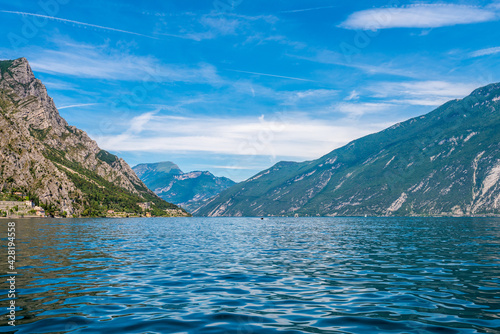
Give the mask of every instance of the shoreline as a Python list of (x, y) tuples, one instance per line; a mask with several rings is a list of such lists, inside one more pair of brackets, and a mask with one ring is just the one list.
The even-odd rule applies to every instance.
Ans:
[(233, 216), (207, 217), (201, 216), (159, 216), (155, 217), (139, 216), (120, 217), (120, 216), (92, 217), (48, 217), (34, 216), (12, 217), (0, 217), (0, 220), (5, 219), (5, 220), (14, 219), (30, 219), (34, 218), (45, 219), (78, 219), (101, 218), (108, 218), (113, 219), (122, 218), (213, 218), (263, 218), (267, 219), (272, 218), (309, 218), (307, 219), (316, 218), (500, 218), (500, 215), (493, 214), (495, 215), (463, 215), (459, 216), (447, 215), (430, 215), (398, 216), (304, 216), (300, 217), (286, 216), (247, 216), (249, 217)]

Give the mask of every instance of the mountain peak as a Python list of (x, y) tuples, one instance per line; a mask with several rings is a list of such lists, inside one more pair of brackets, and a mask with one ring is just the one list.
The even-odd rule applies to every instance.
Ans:
[(477, 97), (494, 98), (498, 96), (489, 96), (493, 93), (498, 93), (495, 95), (499, 95), (500, 89), (500, 83), (494, 83), (475, 89), (470, 95), (470, 96)]
[(170, 173), (182, 173), (182, 171), (175, 163), (168, 161), (163, 161), (165, 162), (160, 162), (155, 164), (157, 170), (161, 172)]
[(20, 58), (13, 60), (0, 61), (0, 146), (0, 191), (18, 189), (34, 194), (40, 202), (55, 212), (86, 216), (96, 216), (105, 214), (108, 209), (118, 209), (129, 213), (140, 212), (140, 207), (135, 203), (146, 202), (154, 202), (156, 209), (162, 210), (159, 214), (171, 214), (163, 210), (172, 209), (182, 215), (181, 209), (160, 199), (142, 183), (125, 161), (99, 148), (96, 142), (89, 138), (85, 132), (69, 125), (60, 115), (42, 82), (35, 77), (26, 58)]
[(149, 163), (139, 164), (133, 167), (134, 170), (139, 177), (148, 172), (149, 171), (154, 171), (159, 173), (168, 174), (175, 174), (173, 175), (183, 174), (182, 170), (175, 163), (168, 161), (163, 161), (165, 162)]
[(26, 120), (29, 126), (38, 130), (44, 130), (49, 128), (56, 129), (62, 129), (68, 126), (67, 122), (61, 117), (53, 101), (49, 96), (45, 87), (40, 80), (36, 79), (33, 73), (30, 65), (27, 59), (23, 57), (13, 60), (4, 61), (0, 62), (1, 73), (0, 88), (3, 92), (10, 94), (14, 92), (13, 103), (18, 106), (22, 100), (27, 104), (22, 108), (18, 108), (19, 110), (14, 115), (16, 118)]
[(142, 181), (159, 196), (165, 200), (180, 205), (189, 210), (194, 210), (208, 199), (235, 184), (232, 180), (222, 177), (217, 177), (207, 171), (192, 171), (187, 173), (183, 173), (176, 164), (168, 161), (155, 163), (145, 164), (138, 165), (132, 168)]
[(13, 60), (8, 60), (2, 61), (3, 65), (2, 68), (2, 72), (8, 73), (12, 78), (14, 80), (19, 83), (24, 85), (28, 84), (34, 80), (36, 80), (30, 65), (27, 59), (23, 57)]

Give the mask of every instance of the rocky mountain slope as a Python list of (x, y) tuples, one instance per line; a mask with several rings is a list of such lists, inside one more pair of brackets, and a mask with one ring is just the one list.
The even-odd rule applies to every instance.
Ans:
[(136, 203), (148, 201), (155, 202), (157, 209), (179, 209), (174, 205), (163, 201), (145, 186), (125, 161), (99, 148), (96, 142), (89, 138), (85, 132), (69, 125), (59, 114), (52, 99), (48, 95), (46, 89), (40, 80), (36, 79), (26, 59), (22, 58), (11, 61), (0, 61), (0, 192), (14, 188), (31, 193), (43, 204), (58, 212), (78, 216), (93, 216), (102, 214), (107, 209), (131, 212), (142, 210)]
[(318, 215), (355, 215), (499, 215), (500, 209), (500, 84), (493, 84), (476, 90), (466, 98), (449, 102), (426, 115), (397, 124), (385, 130), (354, 141), (316, 160), (298, 163), (294, 162), (281, 162), (247, 180), (228, 189), (194, 212), (195, 215), (217, 216)]
[(190, 211), (195, 210), (209, 199), (235, 184), (235, 182), (225, 177), (217, 177), (207, 171), (197, 171), (186, 173), (182, 172), (178, 166), (171, 162), (158, 162), (160, 163), (142, 164), (136, 165), (133, 169), (140, 179), (161, 198), (165, 200), (176, 204)]

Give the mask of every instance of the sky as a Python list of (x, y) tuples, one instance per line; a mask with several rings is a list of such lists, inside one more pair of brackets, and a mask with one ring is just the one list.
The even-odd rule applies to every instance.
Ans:
[(500, 1), (344, 1), (322, 0), (295, 1), (225, 0), (170, 1), (90, 0), (84, 2), (71, 0), (0, 1), (0, 59), (28, 58), (35, 74), (46, 86), (60, 113), (69, 123), (87, 132), (101, 147), (123, 158), (132, 166), (141, 163), (173, 161), (184, 171), (205, 170), (240, 182), (282, 160), (297, 161), (313, 160), (357, 138), (383, 129), (393, 124), (431, 111), (446, 101), (464, 97), (477, 87), (500, 81)]

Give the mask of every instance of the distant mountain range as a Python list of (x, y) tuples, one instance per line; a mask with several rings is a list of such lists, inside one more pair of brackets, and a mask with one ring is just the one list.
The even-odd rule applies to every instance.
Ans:
[(281, 162), (247, 180), (227, 189), (193, 212), (195, 215), (210, 216), (307, 216), (418, 215), (500, 215), (500, 84), (492, 84), (475, 90), (470, 96), (463, 99), (450, 101), (430, 113), (395, 125), (385, 130), (354, 141), (314, 161), (300, 162)]
[(140, 164), (132, 168), (139, 178), (160, 197), (165, 200), (181, 206), (189, 211), (195, 210), (207, 200), (235, 184), (235, 182), (225, 177), (217, 177), (207, 171), (195, 171), (187, 173), (182, 172), (178, 166), (171, 162), (157, 162), (159, 163)]
[(142, 210), (138, 203), (153, 202), (152, 210), (157, 214), (186, 215), (185, 211), (161, 199), (146, 187), (124, 160), (103, 150), (81, 130), (69, 125), (60, 115), (42, 82), (35, 77), (26, 58), (21, 58), (14, 60), (0, 61), (0, 191), (7, 192), (15, 190), (30, 194), (36, 201), (45, 206), (48, 213), (72, 216), (103, 216), (108, 210), (139, 214)]

